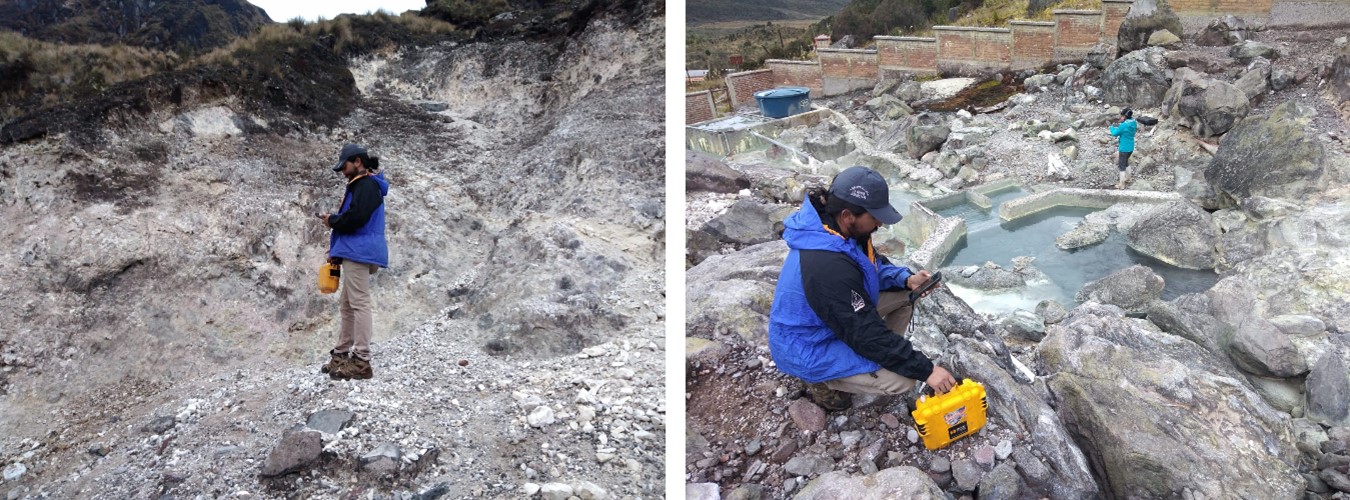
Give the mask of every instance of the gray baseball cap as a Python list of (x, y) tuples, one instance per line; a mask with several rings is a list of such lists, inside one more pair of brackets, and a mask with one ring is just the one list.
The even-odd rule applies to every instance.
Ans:
[(899, 222), (902, 218), (901, 214), (889, 203), (889, 186), (879, 173), (869, 168), (861, 166), (853, 166), (839, 173), (832, 182), (829, 190), (832, 195), (865, 209), (883, 224), (894, 224)]
[(336, 165), (331, 169), (334, 171), (341, 171), (344, 163), (349, 159), (354, 156), (368, 154), (364, 147), (354, 144), (347, 144), (342, 147)]

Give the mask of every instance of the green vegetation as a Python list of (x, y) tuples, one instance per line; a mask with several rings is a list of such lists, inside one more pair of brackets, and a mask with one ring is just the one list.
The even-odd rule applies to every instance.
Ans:
[[(703, 36), (691, 33), (686, 35), (686, 65), (690, 68), (711, 68), (710, 80), (720, 78), (725, 69), (747, 70), (761, 68), (765, 59), (799, 59), (809, 56), (812, 47), (811, 42), (812, 35), (809, 29), (797, 28), (774, 23), (749, 26), (720, 37)], [(732, 55), (740, 55), (744, 61), (741, 65), (732, 65)]]
[(235, 38), (246, 35), (271, 21), (263, 11), (243, 0), (182, 0), (150, 2), (112, 2), (93, 0), (30, 0), (19, 2), (0, 2), (0, 29), (12, 30), (37, 40), (74, 44), (127, 45), (190, 54), (225, 45)]
[(693, 27), (714, 23), (733, 21), (747, 21), (761, 23), (768, 21), (793, 20), (808, 20), (815, 21), (835, 13), (848, 4), (849, 0), (735, 0), (731, 1), (713, 0), (689, 0), (686, 7), (687, 25)]

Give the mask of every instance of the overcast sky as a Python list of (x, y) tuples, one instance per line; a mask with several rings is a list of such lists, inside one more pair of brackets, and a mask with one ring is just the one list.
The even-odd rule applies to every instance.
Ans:
[(426, 6), (425, 0), (248, 0), (253, 4), (264, 9), (274, 22), (285, 22), (296, 17), (302, 17), (309, 21), (313, 21), (320, 17), (332, 19), (341, 14), (363, 14), (381, 9), (396, 15), (408, 10), (420, 10)]

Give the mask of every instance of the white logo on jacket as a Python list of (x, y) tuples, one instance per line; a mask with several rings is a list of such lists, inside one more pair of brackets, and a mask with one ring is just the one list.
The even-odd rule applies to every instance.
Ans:
[(855, 313), (861, 311), (866, 305), (864, 300), (862, 296), (855, 291), (851, 290), (852, 296), (852, 306)]

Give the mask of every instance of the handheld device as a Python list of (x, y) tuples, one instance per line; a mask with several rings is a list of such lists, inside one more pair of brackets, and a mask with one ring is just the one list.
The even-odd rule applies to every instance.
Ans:
[(916, 302), (918, 298), (922, 297), (926, 293), (938, 285), (942, 279), (942, 274), (940, 270), (931, 276), (929, 280), (922, 285), (917, 290), (911, 291), (909, 298), (912, 303)]

